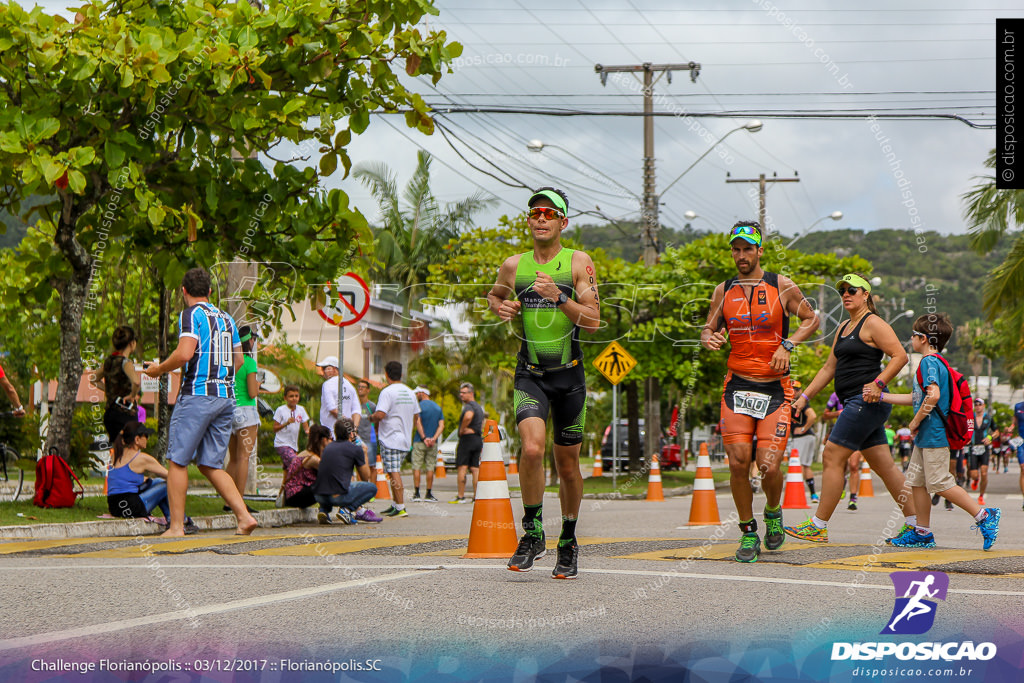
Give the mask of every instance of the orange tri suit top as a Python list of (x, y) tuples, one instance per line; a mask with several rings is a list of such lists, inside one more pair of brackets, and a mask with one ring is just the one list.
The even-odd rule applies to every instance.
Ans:
[(728, 332), (731, 348), (727, 363), (728, 371), (725, 379), (721, 407), (721, 429), (724, 443), (751, 443), (756, 433), (759, 447), (783, 451), (787, 442), (790, 423), (790, 409), (793, 393), (788, 372), (780, 374), (771, 369), (770, 362), (781, 342), (789, 333), (789, 314), (781, 299), (778, 273), (764, 272), (762, 278), (748, 293), (736, 276), (724, 282), (722, 315)]

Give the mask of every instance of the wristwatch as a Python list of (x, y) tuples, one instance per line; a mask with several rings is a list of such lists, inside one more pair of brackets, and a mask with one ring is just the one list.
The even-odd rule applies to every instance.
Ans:
[(560, 292), (555, 306), (560, 306), (568, 302), (568, 297), (564, 292)]
[(794, 343), (788, 339), (783, 339), (780, 344), (780, 346), (789, 352), (793, 351), (795, 347)]

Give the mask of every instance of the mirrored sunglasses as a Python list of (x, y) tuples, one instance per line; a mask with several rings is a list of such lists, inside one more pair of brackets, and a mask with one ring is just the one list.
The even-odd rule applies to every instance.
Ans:
[(562, 219), (566, 216), (562, 211), (548, 207), (534, 207), (529, 210), (529, 217), (534, 219), (542, 217), (547, 220), (551, 220), (557, 218)]

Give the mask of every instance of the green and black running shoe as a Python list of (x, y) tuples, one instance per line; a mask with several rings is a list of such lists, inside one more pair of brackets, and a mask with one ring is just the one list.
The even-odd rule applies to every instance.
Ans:
[(774, 512), (764, 511), (763, 518), (766, 529), (764, 540), (766, 549), (773, 551), (779, 549), (783, 544), (785, 540), (785, 532), (783, 526), (783, 519), (781, 509)]
[(530, 533), (525, 533), (522, 537), (516, 551), (510, 559), (507, 566), (509, 570), (520, 572), (526, 572), (531, 570), (536, 559), (540, 559), (546, 555), (546, 546), (544, 536), (535, 536)]
[(745, 533), (741, 538), (739, 549), (735, 552), (735, 561), (747, 563), (756, 562), (760, 553), (760, 539), (756, 533)]
[(557, 551), (557, 561), (552, 573), (552, 578), (559, 579), (576, 579), (578, 575), (577, 565), (579, 550), (579, 545), (574, 539), (571, 543), (558, 546)]

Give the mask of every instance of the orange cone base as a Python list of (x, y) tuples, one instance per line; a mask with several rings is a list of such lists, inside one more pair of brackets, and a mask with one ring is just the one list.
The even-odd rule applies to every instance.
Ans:
[(801, 481), (799, 490), (793, 491), (796, 487), (791, 484), (787, 484), (784, 499), (782, 505), (782, 509), (810, 509), (810, 505), (807, 502), (803, 488), (804, 484)]
[(687, 525), (693, 526), (704, 525), (717, 525), (721, 523), (714, 491), (696, 491), (692, 494), (691, 513)]
[(508, 498), (475, 500), (467, 551), (462, 557), (467, 559), (484, 558), (510, 558), (516, 550), (518, 543), (511, 502)]

